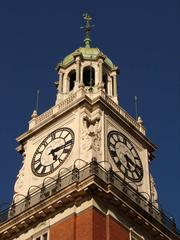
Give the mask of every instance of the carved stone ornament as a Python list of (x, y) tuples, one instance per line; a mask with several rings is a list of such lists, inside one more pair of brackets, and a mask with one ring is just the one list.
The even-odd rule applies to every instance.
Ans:
[(22, 165), (23, 163), (21, 170), (20, 168), (19, 172), (17, 176), (17, 179), (14, 187), (14, 191), (15, 193), (19, 193), (21, 190), (24, 184), (24, 178), (25, 166), (24, 164), (25, 154), (23, 154), (23, 158)]
[(81, 140), (81, 152), (86, 152), (92, 150), (96, 152), (101, 153), (101, 131), (102, 129), (101, 124), (101, 120), (99, 115), (93, 118), (91, 118), (86, 115), (87, 116), (83, 116), (82, 121)]
[(158, 196), (157, 191), (155, 185), (154, 179), (153, 179), (152, 175), (150, 175), (150, 179), (151, 189), (151, 196), (153, 205), (158, 206)]

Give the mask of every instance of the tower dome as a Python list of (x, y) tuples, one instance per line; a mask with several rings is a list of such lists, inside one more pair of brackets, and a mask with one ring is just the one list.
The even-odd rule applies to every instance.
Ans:
[(107, 67), (112, 70), (114, 70), (115, 66), (109, 58), (98, 48), (94, 48), (80, 47), (73, 52), (66, 56), (61, 62), (57, 64), (56, 68), (57, 70), (61, 67), (65, 68), (69, 66), (74, 63), (74, 61), (75, 57), (80, 56), (82, 60), (88, 60), (97, 61), (100, 57), (104, 59), (104, 62)]
[(117, 96), (117, 81), (118, 67), (114, 65), (110, 59), (98, 48), (91, 47), (91, 42), (89, 34), (91, 27), (92, 27), (89, 22), (92, 19), (86, 14), (84, 18), (86, 21), (85, 32), (84, 47), (80, 47), (73, 52), (66, 56), (62, 61), (57, 64), (56, 69), (59, 75), (59, 79), (56, 83), (57, 89), (57, 94), (56, 105), (70, 95), (72, 92), (77, 91), (79, 87), (83, 88), (88, 96), (90, 93), (91, 98), (96, 95), (97, 95), (99, 90), (103, 90), (109, 97), (117, 103), (118, 103)]

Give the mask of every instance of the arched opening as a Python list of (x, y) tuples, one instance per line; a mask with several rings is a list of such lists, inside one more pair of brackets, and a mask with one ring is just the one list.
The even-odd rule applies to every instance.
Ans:
[(85, 67), (83, 70), (83, 82), (85, 86), (89, 86), (91, 87), (95, 85), (95, 72), (93, 67), (87, 66), (89, 67)]
[(104, 87), (106, 94), (108, 91), (108, 77), (106, 73), (103, 74), (103, 79)]
[(76, 78), (76, 72), (77, 71), (73, 70), (69, 72), (71, 73), (68, 74), (69, 84), (69, 91), (73, 90), (75, 84)]

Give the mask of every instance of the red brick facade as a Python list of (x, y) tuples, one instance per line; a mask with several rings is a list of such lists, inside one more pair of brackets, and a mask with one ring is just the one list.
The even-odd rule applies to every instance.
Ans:
[(109, 239), (107, 240), (120, 240), (118, 239), (125, 240), (129, 240), (129, 231), (126, 230), (128, 229), (126, 229), (120, 224), (111, 217), (109, 216), (110, 217), (106, 216), (109, 218), (109, 223), (108, 227), (109, 231)]
[(76, 238), (74, 238), (75, 232), (75, 227), (76, 217), (73, 215), (71, 215), (71, 216), (65, 219), (65, 220), (55, 224), (50, 228), (50, 239), (55, 240), (61, 239), (64, 240), (72, 240)]
[(50, 240), (91, 240), (129, 240), (129, 231), (126, 229), (110, 216), (106, 216), (101, 213), (95, 209), (91, 208), (90, 208), (77, 215), (72, 215), (62, 220), (51, 226), (50, 231)]

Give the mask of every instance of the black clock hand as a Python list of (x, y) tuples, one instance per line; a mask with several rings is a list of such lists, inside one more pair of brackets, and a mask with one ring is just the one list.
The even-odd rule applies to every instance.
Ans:
[(58, 151), (64, 147), (64, 145), (57, 147), (56, 148), (51, 150), (49, 154), (50, 156), (50, 154), (54, 155), (54, 153)]
[[(53, 152), (51, 153), (53, 157), (53, 160), (57, 160), (57, 155)], [(50, 155), (50, 154), (49, 153), (49, 155)]]
[[(127, 167), (128, 167), (130, 171), (136, 171), (136, 172), (140, 177), (142, 174), (142, 168), (140, 167), (131, 160), (127, 155), (126, 153), (124, 156), (126, 158), (127, 162)], [(136, 169), (132, 170), (131, 170), (131, 166), (132, 166)]]
[(48, 155), (52, 155), (53, 156), (53, 160), (57, 160), (57, 155), (55, 153), (67, 146), (70, 145), (66, 143), (66, 144), (60, 146), (55, 148), (56, 149), (52, 149)]
[[(137, 165), (129, 157), (127, 154), (124, 155), (125, 158), (126, 158), (127, 161), (127, 165), (129, 169), (131, 169), (131, 166), (132, 166), (136, 168)], [(132, 165), (130, 166), (130, 165)]]
[(55, 153), (62, 149), (63, 147), (64, 149), (64, 145), (60, 145), (62, 146), (57, 147), (54, 149), (52, 149), (48, 155), (52, 155), (53, 156), (53, 160), (57, 160), (57, 155)]
[[(131, 170), (132, 172), (131, 168), (132, 165), (134, 167), (136, 172), (140, 175), (142, 174), (142, 169), (129, 158), (127, 154), (125, 154), (124, 157), (125, 157), (127, 161), (127, 165), (130, 171)], [(130, 165), (131, 163), (131, 166)]]

